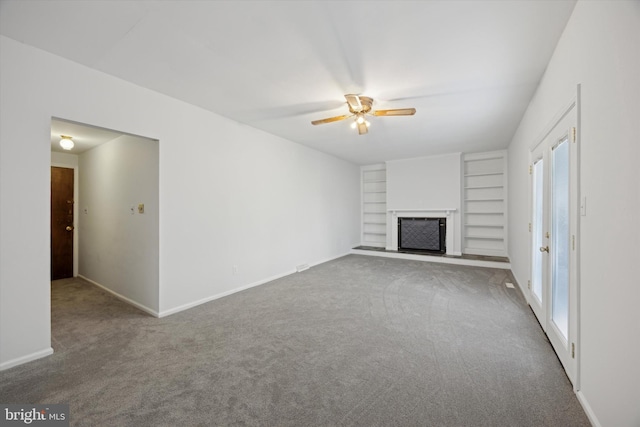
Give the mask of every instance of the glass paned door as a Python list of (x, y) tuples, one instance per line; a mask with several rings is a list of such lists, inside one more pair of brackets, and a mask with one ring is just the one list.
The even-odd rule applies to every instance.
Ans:
[(569, 140), (565, 138), (551, 150), (552, 165), (551, 178), (552, 182), (551, 189), (551, 235), (552, 239), (551, 250), (552, 275), (551, 294), (551, 319), (566, 341), (568, 337), (569, 311), (569, 293), (570, 241), (569, 218), (570, 214), (569, 193)]
[(577, 256), (572, 242), (575, 237), (577, 218), (577, 195), (576, 145), (571, 140), (572, 130), (575, 125), (575, 112), (572, 108), (556, 125), (539, 145), (531, 151), (531, 196), (530, 200), (531, 236), (530, 244), (531, 256), (531, 284), (527, 299), (570, 379), (572, 383), (576, 377), (577, 367), (574, 350), (577, 337)]
[(534, 163), (532, 170), (533, 193), (532, 232), (533, 240), (532, 255), (532, 291), (537, 303), (541, 305), (543, 300), (543, 254), (538, 248), (543, 247), (544, 231), (544, 212), (543, 207), (544, 185), (544, 160), (541, 158)]

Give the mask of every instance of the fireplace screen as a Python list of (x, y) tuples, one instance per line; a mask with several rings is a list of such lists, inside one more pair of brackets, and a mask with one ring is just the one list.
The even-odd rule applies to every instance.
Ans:
[(398, 218), (398, 250), (409, 250), (426, 251), (444, 253), (446, 252), (445, 242), (446, 226), (446, 218)]

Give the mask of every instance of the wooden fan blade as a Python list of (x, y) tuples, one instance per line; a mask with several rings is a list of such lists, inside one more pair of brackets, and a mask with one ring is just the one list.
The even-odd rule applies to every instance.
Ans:
[(360, 135), (365, 134), (368, 132), (368, 126), (364, 122), (362, 123), (357, 123), (358, 131)]
[(413, 115), (417, 112), (415, 108), (407, 108), (405, 109), (400, 109), (380, 110), (376, 110), (373, 114), (373, 115), (378, 116), (400, 116)]
[(334, 122), (343, 120), (349, 117), (351, 117), (351, 115), (340, 115), (342, 116), (337, 116), (329, 118), (318, 120), (312, 121), (311, 123), (312, 125), (316, 125)]
[(362, 111), (363, 107), (362, 108), (362, 104), (358, 95), (348, 94), (349, 95), (345, 95), (345, 97), (349, 106), (351, 111), (357, 112)]

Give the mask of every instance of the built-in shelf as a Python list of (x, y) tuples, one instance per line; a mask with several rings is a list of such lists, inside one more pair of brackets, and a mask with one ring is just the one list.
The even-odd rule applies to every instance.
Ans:
[(502, 211), (496, 211), (478, 212), (471, 212), (467, 211), (466, 210), (465, 215), (504, 215), (504, 212)]
[(491, 186), (469, 186), (463, 188), (465, 189), (500, 189), (504, 187), (501, 185), (493, 185)]
[(503, 240), (503, 237), (501, 236), (489, 236), (471, 235), (467, 234), (466, 237), (467, 239), (471, 239), (490, 240)]
[(472, 162), (485, 162), (489, 160), (500, 160), (504, 159), (502, 154), (494, 156), (489, 156), (477, 158), (465, 158), (465, 162), (471, 163)]
[(464, 209), (463, 252), (476, 255), (507, 256), (506, 243), (506, 234), (507, 230), (504, 225), (506, 218), (506, 150), (487, 153), (464, 154), (463, 165), (463, 189)]
[(376, 165), (374, 166), (365, 166), (361, 168), (362, 182), (362, 245), (369, 246), (382, 247), (386, 247), (386, 165)]
[(487, 173), (473, 173), (463, 175), (466, 177), (490, 176), (504, 175), (503, 174), (503, 172), (489, 172)]

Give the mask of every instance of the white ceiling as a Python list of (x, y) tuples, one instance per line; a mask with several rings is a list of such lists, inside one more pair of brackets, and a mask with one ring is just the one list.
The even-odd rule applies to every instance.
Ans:
[[(117, 138), (123, 135), (123, 133), (102, 128), (86, 125), (64, 120), (53, 118), (51, 121), (51, 150), (53, 151), (73, 154), (78, 155), (97, 146)], [(70, 150), (63, 150), (59, 143), (62, 135), (71, 136), (75, 146)]]
[[(375, 1), (118, 1), (1, 0), (0, 7), (0, 32), (4, 35), (282, 137), (361, 164), (453, 152), (475, 152), (506, 148), (540, 79), (575, 4), (575, 0)], [(309, 121), (348, 113), (343, 94), (354, 93), (374, 97), (374, 109), (416, 107), (415, 117), (370, 117), (370, 133), (359, 136), (347, 120), (313, 127)]]

